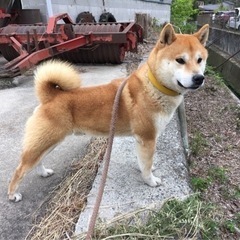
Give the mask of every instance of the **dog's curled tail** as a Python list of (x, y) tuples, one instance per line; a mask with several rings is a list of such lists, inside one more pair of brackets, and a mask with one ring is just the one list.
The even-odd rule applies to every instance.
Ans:
[(81, 84), (79, 74), (70, 63), (57, 60), (51, 60), (46, 62), (45, 62), (38, 67), (37, 68), (34, 74), (35, 87), (36, 93), (41, 103), (46, 103), (50, 101), (61, 91), (66, 91), (74, 89), (79, 88)]

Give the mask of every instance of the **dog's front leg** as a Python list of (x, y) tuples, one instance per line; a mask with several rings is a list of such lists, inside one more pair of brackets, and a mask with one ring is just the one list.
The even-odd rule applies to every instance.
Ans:
[(154, 176), (152, 172), (153, 164), (153, 156), (155, 151), (156, 145), (156, 139), (150, 139), (152, 140), (147, 139), (147, 140), (142, 138), (138, 136), (136, 136), (136, 146), (138, 161), (139, 167), (141, 171), (143, 179), (149, 186), (154, 187), (155, 187), (161, 184), (161, 179), (157, 177)]

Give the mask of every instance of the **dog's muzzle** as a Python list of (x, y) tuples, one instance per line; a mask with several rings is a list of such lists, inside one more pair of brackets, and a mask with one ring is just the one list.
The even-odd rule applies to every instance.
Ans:
[(204, 82), (205, 77), (204, 76), (200, 74), (197, 74), (193, 76), (192, 79), (192, 85), (188, 87), (183, 86), (178, 80), (178, 85), (183, 88), (188, 89), (193, 89), (193, 90), (198, 88), (202, 86)]

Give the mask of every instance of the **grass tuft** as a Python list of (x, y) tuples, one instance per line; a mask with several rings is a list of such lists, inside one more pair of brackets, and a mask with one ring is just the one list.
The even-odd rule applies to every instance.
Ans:
[[(118, 221), (97, 225), (98, 227), (95, 232), (93, 239), (97, 240), (116, 239), (120, 240), (123, 239), (128, 239), (135, 240), (144, 239), (148, 240), (153, 239), (196, 239), (200, 238), (205, 239), (213, 239), (218, 228), (216, 222), (212, 220), (213, 208), (210, 204), (206, 204), (202, 202), (197, 194), (195, 194), (184, 200), (174, 199), (168, 199), (159, 210), (155, 211), (150, 207), (126, 216), (127, 215), (118, 216)], [(76, 237), (77, 240), (84, 239), (84, 235)], [(146, 213), (149, 219), (145, 222), (142, 217), (146, 218)]]
[(212, 179), (208, 177), (207, 178), (197, 177), (192, 177), (191, 181), (191, 185), (192, 185), (194, 191), (197, 192), (202, 192), (204, 191), (211, 185)]
[(225, 83), (223, 78), (220, 73), (213, 69), (215, 68), (209, 65), (208, 64), (205, 71), (206, 75), (213, 77), (215, 80), (217, 85), (221, 87), (225, 86)]
[(207, 141), (203, 134), (201, 132), (197, 131), (192, 138), (191, 143), (190, 141), (190, 145), (191, 153), (195, 156), (197, 156), (203, 153), (205, 146), (207, 146)]
[(217, 181), (221, 184), (222, 184), (226, 183), (228, 179), (226, 173), (226, 169), (225, 169), (221, 167), (213, 167), (209, 169), (208, 172), (209, 177), (215, 180), (216, 181)]

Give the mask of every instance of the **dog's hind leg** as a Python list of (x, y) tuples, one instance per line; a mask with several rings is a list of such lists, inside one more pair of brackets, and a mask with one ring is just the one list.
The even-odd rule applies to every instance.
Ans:
[[(60, 141), (62, 141), (67, 134), (68, 133), (60, 128), (51, 128), (49, 131), (49, 128), (45, 128), (43, 123), (41, 126), (36, 126), (35, 129), (31, 128), (27, 128), (25, 138), (23, 151), (19, 165), (17, 167), (9, 185), (8, 191), (9, 199), (16, 202), (21, 201), (22, 197), (20, 193), (16, 193), (16, 190), (19, 184), (26, 173), (30, 171), (33, 167), (40, 163), (41, 158), (51, 151)], [(50, 170), (45, 169), (43, 166), (39, 165), (38, 169), (39, 173), (43, 176), (50, 176), (53, 172), (50, 168)]]
[(54, 174), (54, 171), (51, 169), (49, 169), (45, 168), (42, 162), (42, 158), (43, 160), (45, 156), (47, 156), (50, 152), (54, 150), (54, 148), (58, 145), (55, 145), (53, 146), (46, 151), (41, 158), (41, 159), (38, 164), (36, 170), (37, 168), (37, 174), (42, 177), (48, 177)]
[(20, 161), (20, 163), (16, 169), (9, 185), (8, 192), (9, 200), (17, 202), (22, 200), (22, 195), (19, 193), (17, 193), (15, 192), (18, 187), (19, 184), (26, 173), (31, 170), (34, 165), (35, 162), (37, 162), (39, 157), (35, 156), (34, 155), (33, 157), (34, 153), (31, 153), (31, 150), (27, 152), (23, 152), (22, 157)]
[(152, 172), (153, 164), (153, 157), (155, 150), (156, 145), (156, 141), (155, 139), (147, 140), (144, 139), (139, 137), (140, 136), (136, 136), (136, 148), (137, 152), (138, 162), (142, 175), (144, 182), (150, 186), (155, 187), (161, 184), (161, 179), (157, 177), (154, 176)]
[[(41, 162), (42, 156), (46, 156), (46, 153), (50, 152), (49, 149), (51, 150), (52, 147), (46, 146), (44, 147), (40, 146), (38, 147), (42, 149), (29, 149), (23, 152), (21, 158), (20, 163), (16, 169), (14, 174), (9, 185), (8, 193), (9, 197), (9, 200), (15, 201), (16, 202), (21, 201), (22, 197), (20, 193), (16, 193), (16, 190), (19, 184), (25, 175), (27, 173), (35, 166), (37, 165), (37, 170), (38, 174), (44, 177), (47, 177), (52, 175), (53, 174), (53, 170), (51, 169), (47, 169), (43, 166)], [(55, 146), (55, 141), (54, 144)]]

